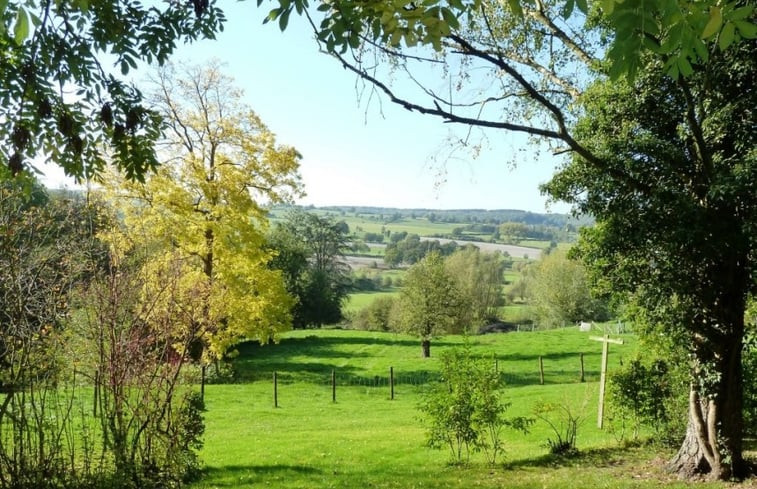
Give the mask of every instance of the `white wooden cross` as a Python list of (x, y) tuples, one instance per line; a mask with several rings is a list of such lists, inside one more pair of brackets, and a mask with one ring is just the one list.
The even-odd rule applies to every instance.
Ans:
[(602, 429), (603, 425), (604, 400), (605, 394), (606, 376), (608, 356), (608, 343), (623, 344), (623, 340), (615, 339), (610, 339), (608, 334), (603, 337), (597, 337), (593, 336), (589, 339), (603, 342), (602, 356), (601, 371), (600, 384), (597, 427)]

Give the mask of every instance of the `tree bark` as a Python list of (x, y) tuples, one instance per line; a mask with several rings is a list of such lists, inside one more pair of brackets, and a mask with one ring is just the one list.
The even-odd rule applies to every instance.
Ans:
[(431, 343), (430, 340), (425, 339), (423, 340), (422, 341), (422, 357), (425, 358), (429, 358), (430, 356), (430, 347)]
[(696, 385), (691, 384), (689, 401), (689, 419), (685, 438), (678, 452), (668, 465), (669, 470), (686, 479), (702, 476), (708, 479), (723, 480), (745, 477), (747, 470), (742, 451), (743, 425), (743, 389), (741, 363), (743, 335), (743, 329), (736, 326), (742, 333), (728, 335), (720, 344), (715, 355), (716, 361), (710, 364), (714, 369), (718, 380), (713, 385), (713, 392), (706, 397), (701, 395)]

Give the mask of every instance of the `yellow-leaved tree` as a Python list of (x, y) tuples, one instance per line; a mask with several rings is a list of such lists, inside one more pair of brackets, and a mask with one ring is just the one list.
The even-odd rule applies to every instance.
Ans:
[[(123, 218), (120, 240), (128, 245), (150, 250), (144, 265), (146, 279), (142, 293), (144, 301), (156, 301), (151, 313), (163, 321), (170, 315), (177, 339), (193, 336), (201, 338), (193, 347), (193, 355), (207, 361), (220, 358), (238, 342), (250, 339), (266, 342), (290, 326), (292, 300), (285, 290), (280, 272), (267, 267), (273, 255), (263, 247), (268, 222), (265, 204), (289, 200), (301, 190), (298, 168), (300, 155), (293, 147), (277, 145), (274, 135), (242, 100), (243, 94), (221, 70), (217, 61), (204, 66), (168, 66), (158, 71), (153, 78), (152, 104), (164, 117), (166, 135), (160, 146), (161, 167), (142, 182), (127, 181), (115, 175), (109, 177), (106, 186), (110, 199), (116, 203)], [(161, 303), (168, 295), (158, 293), (165, 276), (180, 277), (177, 284), (183, 290)]]

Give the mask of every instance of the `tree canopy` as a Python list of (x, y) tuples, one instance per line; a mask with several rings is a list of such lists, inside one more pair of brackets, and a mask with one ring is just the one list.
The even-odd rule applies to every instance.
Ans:
[(121, 78), (141, 63), (165, 63), (179, 42), (188, 42), (202, 37), (211, 38), (222, 29), (225, 19), (221, 10), (207, 2), (168, 2), (144, 4), (138, 1), (105, 0), (92, 2), (87, 0), (50, 1), (20, 0), (0, 2), (0, 136), (3, 142), (0, 146), (0, 177), (17, 174), (30, 167), (32, 158), (40, 156), (55, 162), (69, 175), (81, 180), (101, 174), (106, 166), (106, 154), (128, 179), (141, 180), (148, 170), (154, 169), (159, 164), (153, 147), (161, 134), (161, 118), (143, 99), (140, 91)]
[(594, 214), (598, 225), (583, 230), (576, 254), (584, 259), (595, 282), (602, 291), (630, 296), (637, 320), (656, 341), (665, 336), (690, 355), (691, 365), (690, 421), (686, 439), (673, 468), (685, 474), (707, 472), (720, 479), (745, 473), (742, 455), (743, 422), (742, 354), (745, 340), (745, 311), (748, 298), (757, 291), (755, 264), (757, 248), (757, 132), (757, 95), (752, 87), (757, 73), (757, 42), (748, 42), (726, 51), (712, 53), (709, 64), (686, 80), (668, 77), (662, 60), (649, 58), (633, 83), (596, 82), (580, 101), (585, 112), (576, 126), (576, 137), (604, 162), (604, 169), (579, 156), (572, 159), (546, 187), (552, 196), (573, 203), (579, 211)]
[[(241, 93), (214, 63), (206, 67), (169, 67), (156, 73), (153, 106), (164, 115), (169, 127), (163, 153), (165, 160), (156, 173), (146, 178), (144, 183), (124, 181), (115, 175), (110, 187), (110, 197), (117, 202), (124, 217), (124, 236), (118, 240), (127, 246), (140, 245), (152, 250), (151, 259), (145, 264), (156, 278), (175, 269), (180, 269), (180, 284), (188, 302), (184, 307), (191, 312), (189, 321), (203, 330), (207, 358), (219, 357), (240, 340), (255, 339), (264, 342), (291, 325), (291, 299), (285, 291), (281, 273), (266, 266), (274, 255), (264, 248), (267, 217), (262, 202), (278, 202), (299, 191), (298, 154), (294, 148), (278, 145), (274, 136), (252, 110), (241, 102)], [(150, 297), (150, 281), (145, 284), (146, 297)]]

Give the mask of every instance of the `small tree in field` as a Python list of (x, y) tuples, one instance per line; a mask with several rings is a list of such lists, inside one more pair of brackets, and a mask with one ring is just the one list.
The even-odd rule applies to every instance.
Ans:
[(420, 407), (429, 424), (427, 444), (433, 448), (448, 447), (455, 463), (462, 463), (468, 460), (471, 451), (483, 451), (491, 464), (496, 463), (497, 457), (505, 448), (501, 435), (504, 427), (509, 426), (520, 431), (526, 432), (532, 421), (522, 417), (507, 419), (504, 415), (510, 404), (503, 401), (501, 397), (501, 390), (503, 386), (502, 376), (494, 370), (494, 363), (472, 358), (469, 347), (462, 350), (445, 351), (441, 356), (441, 381), (429, 389), (425, 394)]
[(437, 252), (432, 252), (408, 270), (400, 297), (401, 319), (404, 331), (420, 336), (423, 358), (430, 357), (430, 344), (433, 337), (448, 331), (459, 321), (460, 313), (464, 306), (463, 299), (452, 278), (445, 269), (443, 257)]

